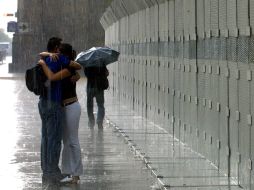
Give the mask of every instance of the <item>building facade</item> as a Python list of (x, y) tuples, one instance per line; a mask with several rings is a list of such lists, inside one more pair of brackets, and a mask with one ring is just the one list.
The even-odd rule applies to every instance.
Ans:
[(50, 37), (55, 36), (61, 37), (64, 42), (71, 43), (78, 52), (89, 48), (93, 46), (100, 46), (104, 45), (104, 31), (99, 21), (103, 13), (110, 2), (110, 0), (100, 1), (102, 0), (74, 0), (70, 1), (62, 0), (57, 0), (53, 1), (49, 0), (19, 0), (17, 13), (18, 31), (14, 34), (13, 41), (13, 62), (9, 67), (10, 72), (22, 72), (38, 60), (38, 53), (46, 50), (47, 41)]

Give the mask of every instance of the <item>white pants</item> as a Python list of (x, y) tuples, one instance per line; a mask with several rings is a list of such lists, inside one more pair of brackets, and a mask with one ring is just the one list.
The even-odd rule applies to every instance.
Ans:
[(64, 111), (65, 117), (63, 133), (63, 141), (62, 162), (62, 173), (66, 174), (70, 174), (74, 176), (78, 176), (82, 174), (83, 172), (83, 168), (81, 156), (81, 151), (80, 147), (78, 134), (80, 117), (81, 113), (81, 107), (78, 101), (74, 103), (64, 107)]

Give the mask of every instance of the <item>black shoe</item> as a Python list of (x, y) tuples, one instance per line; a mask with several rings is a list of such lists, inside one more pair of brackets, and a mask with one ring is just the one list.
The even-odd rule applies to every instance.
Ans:
[(103, 129), (103, 124), (98, 124), (98, 129)]
[(95, 124), (95, 122), (91, 121), (88, 122), (88, 127), (91, 128), (93, 128)]
[(59, 186), (60, 184), (60, 180), (53, 178), (42, 178), (42, 183), (43, 187), (54, 186)]
[(49, 178), (43, 175), (42, 178), (42, 184), (47, 184), (49, 180)]
[(45, 184), (53, 184), (57, 185), (60, 184), (60, 180), (64, 178), (66, 175), (61, 174), (58, 174), (54, 175), (43, 175), (42, 178), (42, 183)]

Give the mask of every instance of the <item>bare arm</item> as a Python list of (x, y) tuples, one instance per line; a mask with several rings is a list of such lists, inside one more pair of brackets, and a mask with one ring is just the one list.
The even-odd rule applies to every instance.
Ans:
[(61, 80), (71, 75), (70, 71), (67, 69), (61, 69), (63, 70), (56, 72), (58, 73), (53, 73), (46, 64), (44, 60), (40, 59), (38, 63), (40, 65), (41, 65), (45, 74), (50, 81), (54, 81)]
[[(59, 54), (55, 53), (46, 52), (42, 52), (39, 54), (41, 58), (43, 58), (49, 56), (53, 61), (57, 61), (59, 57), (58, 58)], [(74, 69), (77, 70), (79, 70), (83, 67), (78, 63), (76, 62), (71, 60), (69, 66)]]
[(41, 52), (40, 54), (39, 52), (39, 56), (42, 58), (48, 57), (49, 56), (53, 61), (57, 61), (58, 59), (58, 54), (56, 53), (45, 52)]
[(74, 69), (76, 70), (80, 70), (82, 67), (80, 64), (74, 61), (70, 61), (70, 62), (69, 66)]
[(80, 78), (80, 74), (77, 72), (75, 72), (75, 76), (74, 74), (70, 79), (73, 83), (77, 82)]

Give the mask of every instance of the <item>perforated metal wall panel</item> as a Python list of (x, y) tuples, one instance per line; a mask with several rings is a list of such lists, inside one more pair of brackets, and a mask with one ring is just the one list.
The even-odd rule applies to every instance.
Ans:
[(138, 12), (139, 19), (138, 20), (138, 25), (139, 31), (137, 35), (138, 35), (138, 41), (139, 43), (143, 43), (145, 40), (145, 30), (146, 30), (145, 26), (146, 28), (145, 23), (146, 23), (145, 16), (145, 10), (141, 10), (143, 11)]
[(170, 41), (174, 41), (175, 37), (175, 1), (171, 0), (169, 0), (169, 24), (168, 22), (169, 37)]
[(231, 150), (231, 155), (230, 159), (231, 165), (231, 169), (230, 173), (233, 177), (237, 177), (238, 173), (239, 155), (239, 139), (238, 135), (239, 131), (239, 123), (234, 116), (237, 110), (238, 112), (239, 108), (238, 98), (239, 88), (238, 80), (233, 73), (237, 73), (238, 72), (238, 68), (237, 63), (233, 62), (228, 62), (228, 66), (231, 74), (229, 78), (229, 103), (230, 115), (229, 119), (230, 143), (229, 145)]
[(239, 35), (248, 36), (250, 35), (249, 17), (249, 1), (247, 0), (237, 0), (237, 25), (239, 29)]
[(205, 16), (205, 34), (207, 38), (208, 36), (208, 39), (211, 35), (211, 0), (204, 0), (204, 4)]
[(218, 8), (219, 4), (219, 0), (211, 0), (210, 4), (211, 8), (211, 30), (212, 36), (218, 37), (219, 35), (219, 6)]
[(167, 1), (169, 0), (165, 1), (164, 5), (165, 11), (164, 26), (164, 41), (168, 41), (169, 39), (169, 1)]
[(219, 0), (219, 25), (220, 35), (224, 37), (227, 37), (228, 36), (227, 21), (227, 0)]
[(250, 113), (250, 83), (248, 80), (248, 76), (249, 66), (245, 64), (239, 64), (238, 67), (240, 71), (239, 90), (239, 121), (239, 151), (240, 155), (239, 174), (239, 181), (241, 185), (245, 188), (248, 188), (250, 181), (249, 161), (250, 155), (250, 127), (248, 123), (247, 117)]
[(227, 26), (229, 30), (229, 35), (232, 36), (236, 37), (238, 36), (237, 19), (237, 13), (236, 0), (227, 0)]
[(151, 39), (151, 20), (150, 13), (151, 11), (148, 7), (146, 10), (146, 40), (148, 43)]
[(203, 135), (205, 131), (204, 129), (206, 124), (205, 119), (205, 102), (206, 104), (205, 95), (205, 73), (203, 72), (201, 72), (204, 67), (205, 62), (198, 62), (203, 60), (198, 60), (197, 63), (198, 67), (198, 71), (197, 84), (198, 84), (197, 87), (198, 95), (197, 93), (198, 101), (198, 114), (197, 116), (198, 122), (196, 134), (199, 141), (199, 147), (198, 151), (199, 151), (203, 154), (206, 152), (205, 147), (201, 145), (204, 144), (204, 140)]
[(183, 26), (184, 40), (189, 41), (190, 39), (190, 30), (189, 30), (191, 22), (190, 24), (191, 17), (190, 19), (190, 3), (192, 3), (188, 0), (183, 0), (183, 8), (182, 6), (183, 12)]
[[(209, 73), (208, 72), (208, 68), (210, 65), (210, 60), (208, 59), (209, 60), (205, 60), (205, 62), (201, 71), (202, 72), (204, 73), (204, 86), (205, 84), (204, 91), (204, 97), (202, 101), (202, 105), (204, 109), (204, 120), (202, 134), (202, 139), (205, 143), (204, 144), (204, 155), (207, 157), (209, 157), (210, 148), (210, 144), (208, 142), (208, 138), (210, 134), (210, 130), (208, 129), (212, 128), (211, 123), (211, 118), (212, 116), (210, 110), (209, 111), (210, 95), (212, 90), (211, 87), (211, 77)], [(207, 46), (206, 48), (212, 48)], [(209, 159), (211, 159), (210, 157)]]
[(198, 126), (198, 85), (198, 73), (196, 72), (197, 70), (197, 64), (195, 59), (194, 59), (190, 61), (190, 69), (191, 87), (191, 92), (190, 96), (191, 106), (191, 111), (190, 113), (191, 117), (189, 129), (190, 132), (189, 132), (192, 138), (192, 143), (191, 143), (194, 150), (197, 150), (197, 146), (198, 138), (196, 138), (196, 130)]
[(196, 0), (189, 0), (189, 4), (190, 8), (189, 12), (189, 16), (190, 26), (189, 24), (190, 38), (192, 40), (196, 40), (197, 36), (196, 25), (197, 27), (196, 14), (196, 10), (197, 6), (196, 4)]
[(183, 17), (183, 0), (175, 0), (175, 26), (176, 40), (179, 41), (180, 41), (183, 36), (183, 26), (184, 22)]
[(184, 78), (183, 65), (184, 67), (183, 63), (183, 59), (181, 59), (181, 62), (179, 70), (180, 78), (180, 86), (179, 91), (177, 95), (177, 96), (179, 100), (180, 108), (179, 107), (180, 113), (180, 117), (179, 115), (180, 123), (180, 140), (184, 142), (185, 138), (184, 140), (184, 134), (183, 125), (185, 122), (185, 102), (183, 101), (184, 99), (184, 89), (185, 83)]
[[(220, 60), (219, 63), (220, 73), (218, 74), (219, 86), (219, 100), (216, 106), (216, 109), (219, 115), (219, 138), (216, 143), (217, 144), (217, 148), (219, 152), (219, 169), (227, 175), (229, 175), (229, 170), (228, 166), (229, 160), (229, 146), (228, 141), (229, 143), (229, 109), (228, 111), (229, 105), (228, 103), (230, 91), (229, 88), (229, 78), (225, 75), (228, 70), (228, 64), (226, 61)], [(235, 143), (237, 144), (237, 139)]]
[(219, 65), (218, 63), (219, 59), (219, 52), (221, 52), (219, 48), (220, 46), (220, 42), (218, 38), (216, 38), (212, 37), (210, 46), (211, 52), (211, 59), (206, 68), (206, 72), (209, 77), (210, 82), (209, 83), (209, 89), (207, 99), (207, 113), (209, 114), (207, 120), (208, 125), (207, 134), (207, 138), (206, 140), (209, 145), (208, 147), (210, 151), (209, 152), (209, 156), (208, 156), (213, 162), (216, 166), (219, 166), (219, 152), (217, 148), (217, 142), (219, 139), (219, 115), (217, 109), (217, 104), (219, 101), (219, 83), (218, 76), (216, 73), (216, 71)]
[(197, 16), (197, 32), (198, 38), (204, 39), (203, 38), (205, 37), (205, 7), (204, 9), (205, 4), (203, 0), (197, 0), (197, 14), (196, 12)]
[[(229, 107), (228, 103), (229, 97), (229, 77), (227, 77), (226, 73), (228, 70), (228, 62), (226, 61), (227, 39), (228, 38), (220, 38), (219, 53), (219, 63), (218, 68), (213, 70), (213, 74), (217, 76), (219, 84), (219, 98), (217, 102), (216, 109), (219, 115), (219, 138), (217, 142), (217, 148), (219, 151), (219, 167), (222, 172), (228, 175), (229, 175), (229, 170), (228, 165), (229, 159), (229, 155), (227, 151), (228, 146), (229, 134), (229, 118), (227, 114), (227, 108)], [(221, 71), (222, 72), (217, 72), (217, 71)], [(220, 68), (219, 70), (217, 69)]]
[[(251, 189), (253, 189), (254, 187), (254, 173), (253, 169), (254, 151), (253, 147), (254, 145), (254, 134), (253, 125), (254, 107), (254, 98), (253, 93), (254, 95), (254, 84), (252, 79), (250, 82), (250, 95), (251, 93), (250, 100), (250, 107), (251, 111), (250, 116), (250, 124), (249, 122), (250, 128), (250, 141), (251, 139), (250, 146), (251, 146), (250, 153), (249, 168), (251, 172), (250, 176), (251, 178)], [(254, 65), (252, 64), (250, 64), (251, 77), (253, 80), (254, 76)], [(252, 51), (254, 44), (254, 42), (252, 38), (250, 44), (250, 48)]]
[(153, 34), (152, 41), (158, 41), (159, 33), (159, 9), (158, 5), (155, 5), (149, 9), (152, 9), (152, 27), (153, 25), (152, 30)]
[(158, 29), (159, 37), (161, 41), (165, 41), (165, 37), (166, 25), (165, 26), (167, 16), (166, 13), (165, 3), (162, 3), (158, 5), (159, 12), (158, 10), (159, 17), (158, 22), (159, 22)]
[[(249, 12), (250, 26), (252, 29), (254, 26), (254, 1), (252, 0), (250, 0), (249, 3)], [(252, 35), (254, 31), (252, 30), (251, 29), (251, 33)]]
[(168, 91), (169, 106), (168, 110), (169, 108), (169, 118), (171, 119), (172, 127), (168, 130), (172, 133), (170, 134), (173, 134), (173, 124), (172, 119), (174, 116), (174, 92), (173, 94), (174, 90), (174, 80), (175, 76), (174, 69), (175, 66), (174, 59), (169, 59), (169, 83), (168, 88), (167, 92)]
[(180, 52), (179, 54), (180, 50), (181, 47), (180, 42), (177, 42), (175, 49), (175, 56), (178, 56), (175, 59), (174, 64), (175, 62), (174, 75), (174, 90), (173, 88), (172, 93), (174, 96), (174, 114), (175, 120), (174, 127), (174, 136), (175, 134), (178, 139), (180, 136), (179, 122), (180, 118), (180, 98), (179, 100), (180, 92), (180, 79), (181, 81), (180, 75), (180, 71), (179, 66), (180, 68), (181, 61), (179, 58)]
[(248, 161), (250, 157), (250, 129), (247, 118), (250, 113), (250, 83), (249, 81), (251, 80), (250, 76), (250, 72), (249, 65), (247, 64), (242, 64), (248, 62), (249, 43), (249, 39), (246, 37), (239, 37), (237, 43), (238, 66), (240, 74), (239, 87), (239, 112), (237, 112), (239, 119), (239, 151), (241, 156), (239, 171), (239, 181), (242, 186), (246, 188), (249, 186), (250, 182), (250, 175), (248, 167)]
[(165, 85), (165, 79), (167, 76), (167, 74), (165, 68), (165, 57), (164, 53), (165, 47), (165, 42), (160, 42), (159, 45), (159, 55), (158, 72), (158, 111), (159, 121), (160, 125), (164, 127), (164, 118), (165, 108), (166, 98), (164, 93)]
[(105, 29), (106, 44), (122, 51), (118, 63), (110, 65), (110, 83), (113, 87), (113, 93), (129, 104), (136, 114), (141, 115), (164, 128), (175, 137), (203, 155), (219, 168), (225, 175), (229, 175), (238, 180), (245, 189), (250, 190), (254, 188), (253, 167), (254, 152), (252, 149), (254, 142), (252, 126), (253, 122), (253, 84), (254, 42), (253, 37), (249, 37), (250, 33), (250, 28), (253, 24), (253, 14), (254, 0), (190, 0), (134, 1), (127, 8), (131, 14), (122, 18), (121, 8), (114, 13), (114, 9), (107, 10), (102, 22)]
[(153, 63), (154, 73), (154, 88), (153, 86), (154, 94), (154, 104), (155, 121), (158, 125), (159, 121), (160, 123), (159, 118), (159, 48), (158, 37), (156, 42), (154, 42), (154, 50), (153, 48), (154, 54), (154, 59)]
[(150, 117), (151, 113), (152, 97), (153, 93), (152, 95), (152, 72), (151, 61), (149, 58), (149, 61), (147, 63), (147, 112), (148, 118)]
[(203, 70), (205, 59), (204, 61), (205, 51), (204, 53), (205, 47), (205, 41), (203, 40), (198, 40), (197, 45), (197, 70), (198, 72), (196, 77), (197, 89), (197, 95), (193, 97), (196, 98), (195, 103), (197, 108), (197, 125), (195, 126), (193, 126), (195, 130), (194, 132), (196, 136), (197, 142), (196, 147), (196, 151), (200, 151), (204, 154), (204, 150), (202, 150), (202, 146), (201, 145), (203, 142), (202, 136), (204, 128), (204, 110), (203, 102), (205, 95), (205, 76), (203, 71), (202, 73), (202, 68)]

